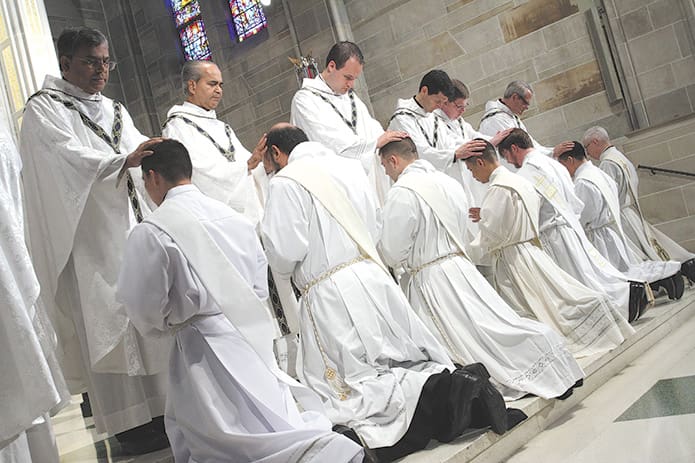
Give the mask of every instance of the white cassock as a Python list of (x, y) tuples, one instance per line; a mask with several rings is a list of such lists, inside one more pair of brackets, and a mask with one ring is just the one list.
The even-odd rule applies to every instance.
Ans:
[(230, 126), (217, 119), (215, 110), (206, 110), (188, 101), (180, 105), (174, 105), (167, 113), (167, 119), (162, 130), (162, 136), (180, 141), (188, 150), (193, 167), (192, 181), (203, 193), (224, 203), (241, 213), (255, 224), (260, 222), (262, 215), (262, 208), (257, 191), (256, 182), (262, 183), (265, 172), (261, 162), (249, 175), (247, 162), (251, 154), (241, 143)]
[[(127, 188), (127, 176), (118, 184), (117, 177), (127, 155), (146, 139), (135, 127), (126, 110), (100, 94), (90, 95), (64, 80), (47, 76), (41, 93), (30, 99), (24, 114), (20, 139), (20, 150), (23, 160), (29, 245), (41, 287), (41, 299), (56, 328), (62, 353), (61, 366), (73, 394), (88, 390), (97, 432), (118, 433), (145, 423), (164, 412), (166, 377), (156, 374), (165, 371), (169, 342), (143, 339), (131, 324), (122, 305), (115, 301), (116, 283), (128, 230), (137, 223)], [(94, 131), (102, 130), (112, 141), (120, 126), (119, 153)], [(139, 169), (130, 169), (135, 187), (144, 190)], [(143, 213), (149, 212), (142, 195), (135, 191)], [(93, 123), (94, 130), (83, 122), (77, 110)], [(114, 124), (118, 110), (122, 113), (120, 123)]]
[(382, 205), (391, 183), (382, 166), (376, 148), (378, 138), (384, 133), (382, 125), (371, 116), (366, 106), (353, 91), (341, 95), (333, 92), (320, 75), (313, 79), (305, 78), (302, 83), (302, 88), (294, 94), (291, 105), (290, 123), (302, 129), (309, 139), (330, 147), (340, 156), (360, 161), (369, 179), (369, 183), (380, 205)]
[[(479, 126), (479, 131), (484, 134), (492, 137), (499, 132), (507, 129), (518, 128), (522, 129), (528, 134), (532, 141), (533, 147), (544, 155), (551, 156), (553, 152), (553, 148), (543, 146), (532, 137), (522, 120), (510, 110), (511, 109), (499, 100), (488, 100), (485, 106), (485, 111), (481, 119)], [(513, 170), (515, 166), (511, 166)]]
[[(465, 161), (456, 161), (452, 167), (445, 172), (460, 182), (465, 188), (469, 189), (471, 193), (472, 201), (469, 205), (471, 207), (479, 207), (487, 189), (487, 185), (475, 180), (471, 173), (466, 166)], [(455, 136), (458, 140), (459, 146), (476, 138), (481, 138), (487, 141), (491, 140), (492, 136), (484, 134), (474, 129), (462, 116), (454, 120), (450, 119), (442, 109), (436, 109), (433, 113), (435, 117), (440, 117), (447, 127)], [(473, 224), (473, 230), (477, 230), (477, 225), (469, 221), (469, 227)]]
[[(383, 229), (380, 247), (386, 262), (393, 267), (404, 266), (409, 276), (405, 290), (412, 307), (430, 330), (446, 348), (452, 360), (462, 365), (479, 362), (484, 364), (492, 377), (499, 383), (506, 399), (513, 400), (529, 393), (545, 398), (558, 397), (585, 376), (572, 355), (565, 347), (563, 337), (542, 323), (522, 318), (503, 300), (460, 249), (467, 235), (468, 210), (463, 189), (454, 179), (435, 170), (426, 160), (416, 160), (403, 171), (389, 192), (383, 213)], [(429, 205), (436, 201), (435, 208)]]
[(525, 316), (532, 316), (566, 336), (568, 348), (577, 358), (611, 350), (621, 344), (634, 330), (609, 302), (605, 295), (588, 288), (577, 281), (558, 266), (540, 247), (537, 219), (539, 215), (540, 199), (532, 185), (528, 181), (500, 166), (490, 176), (488, 191), (481, 207), (480, 234), (476, 241), (484, 249), (492, 255), (496, 288), (512, 307)]
[[(472, 186), (475, 181), (463, 161), (455, 161), (455, 150), (463, 144), (464, 140), (451, 131), (444, 120), (432, 113), (427, 113), (414, 98), (399, 99), (388, 126), (389, 130), (399, 130), (407, 132), (417, 148), (419, 158), (427, 161), (438, 170), (446, 173), (459, 180), (464, 189), (467, 204), (476, 204), (476, 197)], [(477, 233), (477, 225), (470, 221), (469, 226), (473, 233)]]
[[(249, 341), (249, 333), (225, 315), (229, 309), (240, 319), (265, 323), (270, 332), (270, 319), (263, 313), (244, 314), (245, 311), (265, 311), (261, 301), (268, 297), (267, 262), (253, 225), (241, 215), (220, 202), (203, 195), (195, 185), (183, 185), (170, 189), (162, 206), (140, 225), (134, 228), (129, 238), (119, 281), (118, 299), (124, 303), (136, 327), (145, 335), (173, 337), (175, 341), (169, 360), (169, 383), (165, 424), (177, 463), (217, 461), (280, 463), (306, 461), (358, 462), (362, 451), (359, 445), (331, 431), (331, 422), (318, 410), (299, 411), (292, 396), (291, 385), (302, 386), (287, 377), (289, 384), (281, 381), (262, 357), (256, 346), (273, 344), (271, 338)], [(215, 278), (223, 278), (222, 289), (232, 294), (231, 303), (223, 310), (220, 294), (215, 292)], [(184, 235), (171, 235), (164, 214), (172, 212), (176, 222), (174, 228), (183, 227)], [(250, 293), (258, 305), (247, 306), (239, 295), (243, 291)], [(210, 247), (190, 248), (201, 237), (211, 242)], [(304, 392), (313, 395), (315, 403), (321, 406), (317, 396), (304, 388)], [(236, 280), (225, 278), (231, 270)], [(213, 255), (221, 256), (220, 266)]]
[[(301, 351), (297, 369), (300, 380), (321, 395), (332, 423), (353, 427), (369, 448), (393, 446), (408, 430), (424, 383), (432, 375), (454, 367), (445, 350), (410, 309), (406, 298), (385, 269), (370, 259), (365, 259), (352, 237), (315, 196), (296, 181), (283, 176), (281, 171), (272, 178), (262, 229), (262, 234), (270, 265), (280, 274), (290, 275), (303, 293), (300, 303)], [(306, 142), (297, 146), (291, 153), (288, 166), (295, 162), (315, 166), (336, 185), (366, 224), (368, 239), (377, 243), (380, 229), (376, 204), (362, 168), (356, 162), (338, 156), (317, 142)]]
[(608, 174), (617, 184), (620, 201), (622, 225), (626, 236), (633, 245), (633, 249), (642, 259), (659, 260), (674, 260), (682, 263), (695, 258), (695, 254), (689, 252), (647, 221), (643, 215), (638, 202), (638, 177), (636, 169), (629, 159), (613, 146), (610, 146), (601, 154), (599, 168)]
[(55, 355), (55, 334), (41, 307), (37, 305), (40, 290), (25, 242), (20, 172), (22, 167), (20, 158), (5, 122), (0, 117), (0, 300), (2, 304), (0, 312), (0, 397), (0, 463), (43, 463), (58, 462), (58, 454), (48, 417), (69, 403), (69, 393)]
[(586, 231), (587, 236), (594, 246), (613, 266), (632, 280), (637, 281), (655, 282), (675, 275), (680, 269), (680, 263), (675, 261), (665, 261), (641, 260), (630, 247), (624, 233), (621, 221), (619, 200), (616, 183), (608, 175), (590, 162), (586, 160), (575, 172), (574, 177), (575, 191), (577, 196), (584, 204), (579, 220)]
[(528, 153), (518, 174), (530, 182), (541, 197), (540, 216), (540, 236), (544, 250), (562, 269), (584, 285), (597, 291), (607, 294), (626, 319), (629, 312), (630, 284), (626, 276), (613, 267), (590, 243), (579, 221), (579, 215), (584, 205), (574, 192), (574, 185), (568, 171), (559, 162), (535, 151)]

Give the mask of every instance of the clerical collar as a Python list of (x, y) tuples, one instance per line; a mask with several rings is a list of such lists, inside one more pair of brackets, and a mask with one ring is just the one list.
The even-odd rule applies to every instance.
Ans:
[(327, 86), (330, 91), (334, 96), (342, 96), (342, 94), (336, 93), (325, 80), (319, 72), (317, 78)]
[(413, 96), (413, 99), (418, 106), (424, 110), (425, 108), (417, 101), (416, 96)]
[(609, 145), (601, 152), (601, 156), (602, 155), (611, 148), (615, 147), (613, 146), (615, 145)]
[(81, 101), (100, 102), (102, 99), (102, 94), (99, 92), (92, 94), (86, 92), (79, 87), (62, 78), (58, 78), (48, 75), (47, 75), (44, 82), (43, 88), (65, 94)]

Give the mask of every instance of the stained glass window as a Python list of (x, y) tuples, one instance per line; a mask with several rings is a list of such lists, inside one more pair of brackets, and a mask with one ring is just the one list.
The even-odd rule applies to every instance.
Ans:
[(198, 0), (170, 0), (173, 14), (186, 61), (193, 60), (211, 60), (211, 54)]
[(229, 0), (229, 4), (232, 14), (232, 18), (237, 37), (240, 42), (256, 34), (260, 31), (267, 27), (267, 21), (262, 7), (259, 0)]

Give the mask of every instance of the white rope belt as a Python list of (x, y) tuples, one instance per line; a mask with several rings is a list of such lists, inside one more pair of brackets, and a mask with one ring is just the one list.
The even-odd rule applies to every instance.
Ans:
[(301, 290), (302, 295), (305, 295), (311, 288), (332, 276), (338, 272), (348, 267), (369, 258), (361, 255), (349, 261), (338, 265), (328, 270), (317, 277), (308, 282)]
[(219, 312), (214, 314), (198, 314), (193, 316), (182, 323), (176, 324), (170, 326), (170, 333), (175, 335), (184, 328), (191, 325), (196, 322), (202, 319), (213, 317), (223, 314)]
[(424, 269), (431, 266), (441, 262), (452, 258), (458, 256), (465, 257), (464, 253), (460, 251), (454, 252), (441, 256), (437, 258), (412, 269), (407, 269), (408, 273), (412, 277)]

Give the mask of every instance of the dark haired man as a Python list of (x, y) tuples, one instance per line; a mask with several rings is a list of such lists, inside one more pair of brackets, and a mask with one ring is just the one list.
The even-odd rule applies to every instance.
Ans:
[(141, 178), (129, 169), (136, 166), (158, 139), (149, 140), (138, 131), (125, 107), (101, 94), (116, 63), (111, 57), (106, 37), (96, 29), (78, 28), (62, 31), (57, 44), (62, 79), (47, 75), (42, 89), (27, 102), (20, 138), (24, 172), (29, 242), (41, 287), (41, 298), (57, 325), (59, 344), (64, 353), (62, 365), (73, 394), (88, 390), (97, 432), (117, 435), (126, 451), (139, 453), (168, 445), (160, 422), (151, 424), (156, 433), (146, 430), (121, 433), (162, 415), (164, 409), (165, 377), (157, 374), (166, 370), (167, 341), (141, 338), (133, 327), (120, 304), (115, 301), (116, 284), (126, 233), (150, 211), (138, 189), (142, 187)]
[(529, 393), (545, 398), (566, 397), (574, 386), (584, 375), (571, 353), (564, 348), (564, 340), (551, 328), (535, 321), (521, 318), (500, 296), (477, 270), (469, 258), (468, 241), (468, 206), (463, 188), (456, 180), (438, 171), (427, 161), (419, 159), (415, 145), (410, 138), (384, 145), (380, 152), (385, 169), (394, 181), (383, 210), (383, 226), (380, 247), (386, 263), (395, 268), (404, 268), (409, 277), (401, 280), (410, 303), (423, 322), (446, 349), (453, 362), (460, 364), (483, 362), (507, 401), (517, 399)]
[[(540, 219), (540, 236), (544, 249), (563, 270), (588, 287), (608, 295), (625, 319), (632, 321), (646, 308), (647, 300), (643, 283), (631, 282), (602, 256), (589, 241), (578, 219), (584, 205), (574, 192), (574, 186), (568, 172), (556, 160), (537, 152), (529, 135), (521, 129), (514, 129), (498, 146), (499, 153), (509, 162), (519, 169), (517, 173), (532, 183), (537, 192), (541, 196)], [(566, 145), (573, 146), (571, 141)]]
[(507, 430), (507, 415), (502, 398), (488, 381), (488, 374), (480, 364), (456, 370), (446, 352), (410, 308), (404, 294), (394, 282), (380, 258), (375, 245), (379, 232), (379, 222), (373, 197), (367, 187), (367, 178), (360, 166), (316, 142), (309, 142), (301, 129), (287, 124), (273, 126), (267, 135), (269, 156), (278, 171), (271, 180), (262, 233), (270, 264), (279, 274), (291, 275), (302, 293), (300, 315), (302, 364), (296, 366), (299, 378), (323, 398), (331, 422), (354, 429), (353, 436), (375, 452), (380, 461), (391, 461), (425, 447), (431, 438), (449, 442), (470, 425), (491, 424), (495, 432), (502, 433)]
[[(134, 325), (144, 335), (162, 336), (173, 335), (175, 341), (169, 361), (169, 383), (165, 423), (176, 461), (253, 461), (286, 462), (313, 449), (313, 461), (361, 462), (362, 450), (357, 444), (333, 432), (316, 395), (280, 371), (272, 352), (272, 325), (263, 302), (269, 295), (266, 281), (267, 263), (253, 224), (240, 214), (221, 202), (203, 195), (191, 182), (192, 164), (186, 148), (176, 140), (166, 140), (153, 146), (151, 155), (142, 160), (142, 174), (149, 196), (159, 207), (130, 233), (118, 282), (118, 300), (123, 302)], [(293, 391), (305, 411), (299, 411), (293, 397)]]
[(671, 299), (678, 299), (683, 295), (684, 283), (680, 271), (681, 263), (674, 261), (664, 261), (640, 260), (631, 248), (623, 230), (617, 186), (611, 177), (590, 162), (582, 145), (578, 142), (574, 142), (573, 148), (560, 154), (557, 158), (558, 162), (566, 168), (574, 180), (574, 191), (584, 206), (581, 212), (580, 221), (586, 232), (587, 236), (594, 246), (613, 266), (633, 281), (648, 281), (653, 289), (664, 287)]
[(538, 219), (540, 212), (541, 198), (527, 180), (501, 166), (493, 146), (485, 141), (486, 146), (484, 150), (464, 159), (476, 180), (490, 184), (480, 209), (479, 234), (474, 243), (492, 256), (496, 289), (520, 315), (534, 318), (552, 327), (565, 336), (569, 350), (578, 358), (608, 351), (620, 345), (633, 330), (612, 305), (607, 303), (607, 296), (583, 285), (561, 269), (541, 248)]
[(381, 167), (376, 152), (383, 145), (390, 141), (403, 138), (405, 134), (399, 131), (384, 131), (380, 123), (371, 116), (367, 108), (353, 90), (356, 81), (363, 71), (364, 58), (358, 46), (352, 42), (345, 41), (334, 44), (326, 58), (324, 70), (316, 78), (303, 80), (302, 86), (292, 99), (290, 122), (305, 131), (309, 139), (331, 147), (340, 156), (358, 160), (369, 177), (371, 189), (382, 204), (390, 184)]

